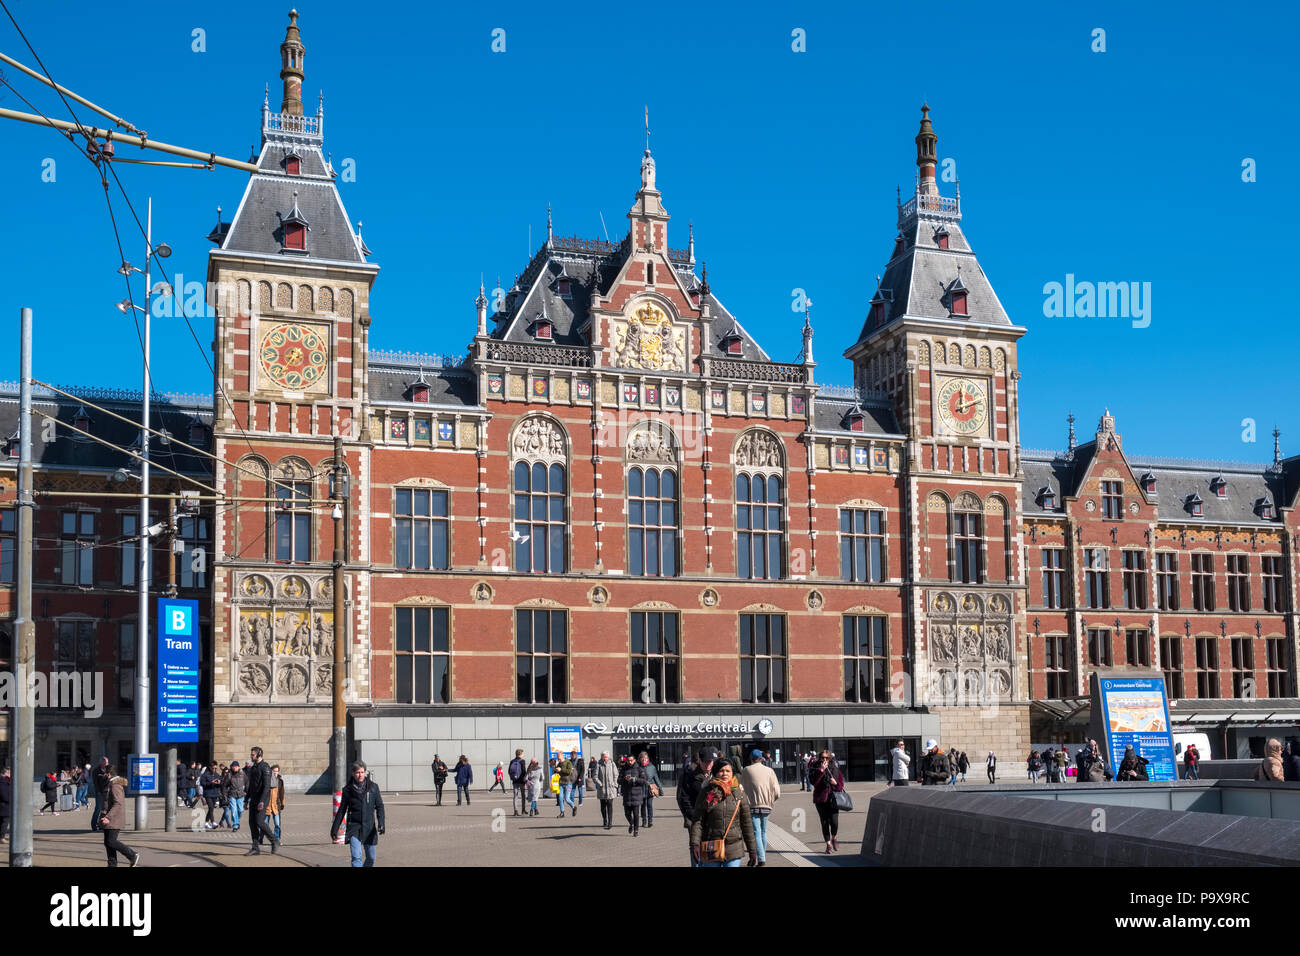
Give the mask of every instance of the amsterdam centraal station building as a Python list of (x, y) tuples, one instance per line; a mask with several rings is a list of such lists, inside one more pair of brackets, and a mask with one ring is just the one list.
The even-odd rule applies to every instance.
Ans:
[[(154, 587), (201, 599), (205, 608), (203, 740), (182, 755), (229, 760), (258, 743), (300, 787), (328, 779), (332, 682), (345, 680), (350, 744), (387, 790), (430, 789), (433, 754), (486, 768), (522, 749), (541, 756), (549, 727), (578, 728), (586, 752), (649, 750), (669, 780), (685, 749), (770, 750), (790, 780), (795, 751), (831, 747), (855, 780), (885, 779), (888, 749), (901, 737), (914, 752), (926, 737), (1016, 766), (1033, 742), (1076, 740), (1086, 727), (1088, 675), (1095, 669), (1164, 673), (1176, 728), (1209, 732), (1216, 756), (1244, 754), (1300, 721), (1296, 688), (1297, 458), (1254, 466), (1146, 458), (1128, 452), (1108, 411), (1091, 434), (1058, 452), (1029, 454), (1019, 446), (1020, 341), (1026, 329), (1007, 315), (965, 236), (961, 194), (942, 195), (935, 177), (937, 139), (924, 107), (916, 142), (917, 188), (880, 232), (883, 270), (856, 338), (815, 342), (810, 315), (766, 348), (728, 310), (685, 229), (672, 223), (649, 148), (629, 175), (628, 232), (618, 243), (548, 234), (503, 298), (465, 297), (466, 352), (450, 360), (370, 349), (370, 292), (380, 269), (345, 212), (324, 144), (324, 112), (303, 113), (303, 46), (293, 14), (282, 48), (283, 103), (261, 109), (261, 153), (233, 217), (214, 228), (207, 279), (216, 299), (214, 395), (159, 403), (155, 424), (216, 458), (154, 446), (177, 470), (212, 483), (226, 501), (178, 522), (179, 556), (159, 550)], [(38, 667), (102, 670), (111, 700), (100, 721), (42, 711), (36, 752), (41, 768), (130, 749), (134, 627), (134, 502), (100, 497), (129, 458), (90, 442), (43, 451), (37, 508)], [(55, 394), (38, 392), (40, 408), (126, 446), (130, 426)], [(336, 520), (345, 523), (345, 620), (335, 620), (332, 565)], [(0, 510), (4, 612), (12, 618), (13, 510)], [(348, 495), (336, 518), (329, 499), (337, 436), (341, 436)], [(130, 417), (130, 396), (83, 389), (81, 395)], [(0, 398), (6, 436), (16, 430), (16, 395)], [(347, 641), (346, 674), (333, 673), (334, 641)], [(210, 549), (211, 562), (195, 573), (192, 549)]]

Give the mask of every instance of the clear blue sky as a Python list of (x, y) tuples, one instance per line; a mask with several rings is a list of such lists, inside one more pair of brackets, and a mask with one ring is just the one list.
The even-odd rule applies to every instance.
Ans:
[[(647, 104), (672, 246), (684, 246), (690, 219), (714, 289), (778, 361), (798, 355), (800, 318), (789, 307), (794, 287), (813, 297), (819, 379), (847, 384), (851, 370), (840, 354), (854, 340), (893, 242), (896, 184), (911, 191), (919, 103), (928, 98), (942, 156), (957, 161), (966, 232), (1012, 320), (1030, 330), (1020, 344), (1023, 445), (1061, 448), (1071, 409), (1086, 440), (1109, 405), (1130, 453), (1268, 461), (1274, 423), (1283, 430), (1283, 453), (1300, 453), (1300, 409), (1294, 401), (1296, 169), (1296, 5), (996, 4), (946, 0), (923, 4), (627, 4), (599, 8), (498, 5), (489, 13), (432, 5), (326, 3), (300, 2), (308, 111), (326, 93), (326, 149), (356, 162), (357, 180), (339, 186), (381, 269), (372, 303), (371, 347), (459, 353), (472, 336), (479, 272), (510, 282), (544, 235), (546, 202), (553, 203), (556, 233), (601, 238), (601, 212), (615, 240), (625, 233), (643, 146), (642, 109)], [(56, 80), (165, 140), (244, 160), (257, 139), (263, 84), (279, 104), (279, 51), (289, 3), (131, 4), (128, 11), (78, 0), (5, 0)], [(37, 309), (36, 375), (59, 382), (139, 387), (140, 354), (134, 327), (112, 305), (123, 297), (116, 250), (97, 173), (57, 132), (0, 120), (0, 259), (5, 265), (0, 306), (10, 337), (0, 378), (15, 379), (18, 307)], [(170, 268), (202, 281), (218, 203), (231, 215), (243, 191), (245, 173), (118, 166), (138, 209), (153, 194), (156, 237), (174, 246)], [(1043, 286), (1070, 273), (1080, 280), (1151, 282), (1151, 326), (1137, 330), (1128, 319), (1045, 318)], [(211, 378), (195, 344), (179, 321), (154, 321), (154, 383), (163, 390), (210, 392)], [(67, 118), (54, 93), (5, 66), (5, 75), (43, 110)], [(12, 25), (0, 15), (0, 51), (32, 64)], [(141, 237), (123, 222), (128, 259), (141, 260)], [(1258, 442), (1242, 442), (1244, 418), (1258, 422)], [(0, 89), (0, 106), (27, 110), (11, 90)], [(493, 28), (506, 30), (506, 53), (491, 52)], [(807, 53), (791, 51), (793, 29), (806, 30)], [(1257, 182), (1242, 182), (1243, 159), (1257, 161)], [(56, 181), (42, 182), (44, 158), (56, 160)], [(1094, 28), (1105, 29), (1105, 53), (1092, 52)], [(193, 52), (193, 29), (205, 30), (206, 52)]]

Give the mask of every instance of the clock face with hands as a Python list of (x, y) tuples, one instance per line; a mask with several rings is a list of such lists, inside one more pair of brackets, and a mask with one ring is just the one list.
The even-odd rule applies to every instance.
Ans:
[(981, 380), (962, 377), (943, 379), (939, 384), (935, 400), (936, 417), (944, 433), (964, 437), (985, 434), (989, 416), (987, 385)]

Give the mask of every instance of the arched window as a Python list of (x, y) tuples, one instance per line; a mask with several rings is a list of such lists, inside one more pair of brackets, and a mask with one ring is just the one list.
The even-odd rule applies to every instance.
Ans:
[(539, 573), (561, 573), (567, 569), (566, 452), (567, 445), (563, 429), (554, 421), (537, 415), (522, 420), (515, 429), (511, 442), (512, 454), (515, 460), (513, 471), (514, 521), (511, 536), (514, 541), (515, 570)]
[(285, 563), (304, 563), (311, 560), (312, 516), (311, 506), (312, 490), (311, 472), (306, 463), (298, 460), (287, 460), (277, 469), (273, 495), (275, 499), (274, 534), (274, 561)]
[(984, 574), (982, 550), (983, 536), (983, 510), (979, 500), (966, 493), (955, 502), (952, 514), (951, 539), (953, 560), (951, 581), (977, 584), (983, 582)]
[(782, 514), (783, 495), (782, 478), (776, 475), (752, 475), (741, 473), (736, 480), (737, 536), (737, 573), (739, 577), (755, 579), (778, 579), (782, 577), (783, 529)]
[(677, 559), (678, 522), (677, 475), (672, 469), (634, 466), (629, 470), (627, 483), (629, 540), (629, 573), (636, 575), (659, 576), (676, 576), (678, 572)]

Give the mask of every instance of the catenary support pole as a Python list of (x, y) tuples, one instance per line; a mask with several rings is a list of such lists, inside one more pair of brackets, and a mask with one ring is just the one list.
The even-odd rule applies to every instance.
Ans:
[(31, 867), (33, 846), (34, 777), (34, 710), (27, 698), (28, 682), (34, 667), (35, 633), (32, 598), (34, 503), (31, 429), (33, 424), (31, 394), (33, 309), (22, 307), (20, 315), (20, 389), (18, 496), (17, 606), (15, 659), (17, 694), (13, 715), (12, 819), (9, 860), (11, 867)]
[[(149, 443), (150, 399), (152, 387), (150, 371), (150, 310), (149, 306), (150, 272), (153, 253), (151, 230), (153, 201), (149, 198), (146, 227), (146, 260), (144, 270), (145, 284), (143, 326), (143, 372), (141, 450), (141, 492), (139, 525), (141, 536), (139, 552), (138, 586), (137, 666), (135, 712), (136, 721), (134, 747), (135, 753), (141, 756), (149, 752), (149, 721), (151, 698), (149, 614), (148, 604), (151, 544), (149, 510), (150, 469), (149, 462)], [(135, 831), (147, 829), (148, 797), (138, 793), (135, 799)]]
[[(333, 593), (334, 601), (334, 636), (332, 774), (333, 804), (336, 812), (341, 801), (343, 788), (347, 779), (346, 756), (346, 712), (344, 678), (349, 631), (346, 619), (346, 603), (344, 598), (345, 512), (344, 507), (344, 485), (347, 474), (343, 456), (343, 439), (341, 434), (336, 434), (334, 440), (334, 479), (331, 494), (334, 511)], [(334, 843), (342, 843), (342, 827), (334, 835)]]

